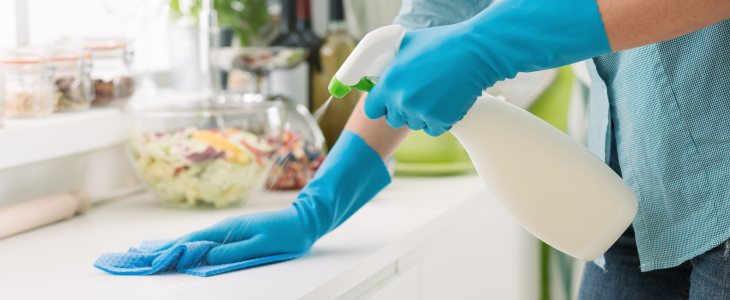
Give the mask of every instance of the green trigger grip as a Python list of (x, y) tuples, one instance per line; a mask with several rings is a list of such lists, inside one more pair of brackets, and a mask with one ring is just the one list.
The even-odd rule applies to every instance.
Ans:
[(368, 92), (373, 88), (375, 83), (369, 79), (364, 77), (355, 85), (349, 87), (351, 87), (363, 92)]
[(341, 83), (334, 75), (329, 84), (328, 89), (330, 94), (338, 98), (342, 98), (354, 88), (354, 89), (365, 92), (369, 92), (375, 84), (373, 81), (365, 77), (362, 78), (357, 84), (350, 86)]

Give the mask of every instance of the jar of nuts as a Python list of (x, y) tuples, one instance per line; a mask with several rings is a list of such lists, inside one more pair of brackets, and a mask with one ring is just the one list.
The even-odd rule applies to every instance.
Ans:
[(56, 103), (56, 99), (53, 94), (54, 61), (49, 57), (51, 52), (44, 49), (15, 49), (0, 53), (0, 62), (2, 66), (4, 78), (5, 114), (10, 118), (44, 117), (51, 114)]
[(83, 110), (88, 109), (95, 96), (93, 83), (90, 77), (91, 63), (91, 57), (89, 52), (81, 49), (55, 47), (53, 54), (53, 60), (55, 64), (55, 74), (53, 82), (55, 90), (53, 94), (57, 101), (54, 111), (60, 111)]
[(94, 86), (95, 97), (91, 105), (121, 105), (133, 95), (135, 82), (129, 68), (132, 62), (133, 54), (128, 42), (122, 39), (88, 39), (84, 41), (84, 48), (91, 52), (92, 64), (90, 76)]

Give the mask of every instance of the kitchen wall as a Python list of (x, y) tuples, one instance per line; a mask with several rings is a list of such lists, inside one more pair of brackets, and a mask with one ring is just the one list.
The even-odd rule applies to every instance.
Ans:
[[(17, 36), (18, 37), (17, 31), (19, 30), (24, 31), (25, 27), (21, 28), (18, 28), (17, 23), (26, 24), (23, 20), (18, 21), (16, 17), (17, 14), (16, 10), (16, 1), (10, 0), (0, 1), (0, 48), (12, 48), (18, 44)], [(17, 8), (24, 12), (25, 5), (22, 5)]]
[[(138, 68), (142, 62), (149, 61), (149, 70), (156, 72), (164, 72), (170, 69), (167, 6), (168, 1), (152, 0), (17, 0), (21, 2), (27, 1), (28, 11), (28, 40), (31, 45), (42, 45), (50, 43), (63, 36), (80, 37), (118, 36), (123, 35), (136, 38), (136, 64)], [(12, 0), (2, 0), (0, 4), (0, 11), (6, 11), (0, 14), (0, 40), (11, 40), (15, 38), (14, 19), (8, 12), (14, 11), (16, 3)], [(326, 31), (328, 15), (328, 0), (312, 0), (312, 10), (313, 30), (322, 37)], [(133, 15), (133, 12), (123, 11), (128, 7), (134, 7), (139, 3), (146, 3), (151, 6), (157, 5), (159, 9), (149, 13), (138, 10), (136, 15), (145, 17), (123, 17), (119, 15)]]

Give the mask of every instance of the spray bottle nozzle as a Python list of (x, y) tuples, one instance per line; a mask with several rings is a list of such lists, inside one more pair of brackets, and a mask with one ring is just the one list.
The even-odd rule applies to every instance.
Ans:
[(364, 76), (357, 84), (350, 86), (344, 84), (337, 79), (336, 76), (333, 76), (329, 84), (328, 89), (329, 91), (334, 97), (341, 98), (350, 92), (353, 88), (360, 91), (367, 92), (371, 90), (375, 83), (371, 80)]
[(389, 25), (377, 29), (367, 34), (358, 44), (332, 78), (329, 84), (328, 89), (333, 96), (339, 98), (343, 97), (353, 89), (367, 92), (371, 90), (375, 83), (372, 80), (381, 76), (393, 60), (398, 52), (401, 42), (405, 35), (406, 29), (400, 25)]
[(342, 98), (343, 97), (351, 91), (351, 87), (348, 86), (342, 83), (334, 76), (333, 76), (328, 86), (328, 89), (331, 95), (338, 98)]

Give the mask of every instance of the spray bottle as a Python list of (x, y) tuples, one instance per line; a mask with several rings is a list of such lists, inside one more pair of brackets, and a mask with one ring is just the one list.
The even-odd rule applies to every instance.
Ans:
[[(462, 144), (470, 156), (480, 177), (493, 195), (512, 216), (527, 230), (546, 243), (565, 253), (582, 260), (593, 260), (601, 256), (620, 236), (632, 222), (638, 210), (638, 200), (633, 191), (601, 160), (561, 131), (533, 115), (515, 106), (485, 94), (472, 107), (465, 117), (453, 126), (451, 131)], [(340, 98), (354, 88), (361, 91), (369, 91), (397, 54), (406, 31), (401, 25), (391, 25), (374, 30), (364, 37), (331, 80), (328, 91), (334, 96)]]

